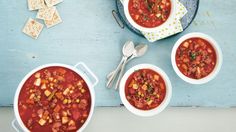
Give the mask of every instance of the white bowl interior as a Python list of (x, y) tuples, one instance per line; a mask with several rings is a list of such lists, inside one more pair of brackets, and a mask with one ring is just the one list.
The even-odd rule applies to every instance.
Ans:
[[(129, 69), (124, 75), (122, 79), (120, 84), (120, 88), (119, 91), (122, 102), (129, 111), (139, 116), (143, 116), (148, 117), (146, 116), (151, 116), (155, 115), (159, 113), (165, 109), (169, 103), (172, 95), (172, 88), (171, 83), (168, 77), (165, 72), (161, 69), (153, 65), (149, 64), (139, 64)], [(141, 110), (136, 108), (130, 104), (126, 98), (125, 91), (125, 84), (129, 76), (136, 70), (138, 70), (139, 69), (149, 69), (153, 70), (161, 75), (164, 81), (165, 81), (166, 87), (166, 95), (164, 99), (160, 105), (153, 109), (149, 110)]]
[(123, 0), (124, 12), (127, 19), (133, 27), (134, 27), (139, 30), (143, 32), (155, 32), (156, 30), (166, 26), (166, 22), (167, 24), (168, 22), (173, 20), (175, 16), (176, 4), (176, 0), (170, 0), (171, 2), (171, 11), (169, 16), (167, 20), (162, 24), (156, 27), (152, 28), (148, 28), (138, 25), (132, 18), (129, 13), (128, 4), (129, 4), (129, 0)]
[[(202, 33), (194, 32), (195, 33), (190, 33), (183, 36), (176, 42), (172, 50), (171, 56), (171, 60), (172, 64), (174, 70), (180, 78), (189, 83), (194, 84), (203, 84), (208, 82), (214, 78), (218, 73), (221, 68), (222, 63), (223, 59), (222, 51), (221, 50), (217, 42), (211, 37), (207, 35)], [(187, 39), (191, 38), (195, 38), (196, 37), (202, 38), (206, 40), (211, 44), (214, 49), (216, 53), (216, 56), (217, 58), (215, 67), (211, 73), (207, 76), (203, 78), (199, 79), (193, 79), (186, 76), (179, 70), (176, 64), (175, 58), (176, 52), (181, 43)]]
[(79, 132), (83, 130), (87, 125), (91, 118), (94, 110), (95, 100), (95, 92), (93, 88), (91, 83), (85, 74), (79, 70), (72, 66), (67, 65), (58, 63), (54, 63), (52, 64), (48, 64), (40, 66), (36, 68), (27, 74), (22, 80), (18, 86), (18, 87), (15, 94), (14, 99), (14, 112), (16, 119), (18, 123), (25, 132), (30, 132), (24, 124), (20, 117), (18, 109), (18, 99), (21, 89), (26, 81), (31, 75), (40, 70), (47, 67), (58, 66), (64, 67), (69, 69), (75, 72), (81, 76), (84, 80), (88, 86), (89, 90), (90, 90), (91, 98), (91, 106), (88, 118), (87, 119), (83, 125), (78, 131)]

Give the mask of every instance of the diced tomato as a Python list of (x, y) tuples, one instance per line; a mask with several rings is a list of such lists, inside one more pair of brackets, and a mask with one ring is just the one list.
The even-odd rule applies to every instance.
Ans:
[(78, 120), (81, 116), (81, 113), (79, 111), (75, 110), (73, 111), (72, 112), (72, 116), (74, 120)]

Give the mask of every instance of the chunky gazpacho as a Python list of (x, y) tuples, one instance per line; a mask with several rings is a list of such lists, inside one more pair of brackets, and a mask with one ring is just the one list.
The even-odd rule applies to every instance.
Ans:
[(148, 110), (153, 109), (157, 107), (161, 104), (164, 99), (166, 95), (166, 86), (164, 81), (161, 75), (154, 71), (150, 69), (139, 69), (131, 74), (128, 78), (125, 85), (125, 94), (126, 98), (131, 105), (138, 109), (144, 110)]
[(85, 122), (88, 117), (90, 111), (91, 105), (91, 97), (90, 92), (86, 83), (82, 78), (82, 77), (75, 72), (69, 69), (64, 67), (52, 66), (40, 70), (36, 72), (27, 79), (22, 88), (19, 95), (18, 104), (18, 108), (20, 117), (24, 124), (30, 131), (35, 132), (47, 132), (51, 131), (53, 132), (74, 131), (78, 131)]
[(215, 67), (216, 63), (216, 53), (210, 42), (202, 38), (197, 37), (195, 38), (190, 38), (182, 42), (178, 48), (177, 49), (175, 58), (178, 69), (186, 76), (193, 79), (200, 79), (205, 77), (211, 73)]
[(156, 27), (161, 25), (162, 24), (167, 20), (170, 15), (171, 9), (171, 1), (169, 0), (129, 0), (128, 8), (131, 18), (139, 25), (143, 27), (150, 28)]

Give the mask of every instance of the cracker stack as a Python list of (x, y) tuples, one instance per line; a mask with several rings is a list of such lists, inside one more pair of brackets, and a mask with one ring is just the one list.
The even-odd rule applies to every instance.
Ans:
[[(55, 6), (56, 5), (62, 2), (62, 0), (28, 0), (28, 9), (31, 11), (38, 10), (36, 18), (39, 19), (43, 20), (47, 28), (49, 28), (58, 24), (62, 22), (61, 18)], [(44, 26), (44, 25), (34, 19), (30, 18), (29, 18), (24, 27), (22, 31), (22, 32), (35, 39), (37, 39), (42, 30)]]

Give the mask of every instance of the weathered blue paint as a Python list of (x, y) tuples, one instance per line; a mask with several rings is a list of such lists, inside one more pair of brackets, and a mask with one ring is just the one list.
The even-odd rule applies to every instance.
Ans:
[[(20, 32), (29, 17), (35, 17), (36, 12), (31, 12), (27, 10), (27, 5), (26, 0), (1, 0), (0, 3), (0, 87), (0, 106), (12, 104), (15, 91), (19, 82), (29, 71), (42, 64), (57, 62), (73, 65), (80, 61), (84, 62), (98, 75), (100, 82), (96, 88), (96, 106), (120, 106), (120, 101), (119, 94), (112, 89), (105, 89), (105, 77), (107, 73), (114, 69), (121, 57), (121, 47), (126, 40), (134, 40), (135, 42), (148, 43), (145, 39), (134, 34), (127, 30), (121, 30), (114, 20), (111, 14), (111, 10), (115, 8), (115, 1), (111, 0), (95, 0), (91, 1), (85, 0), (66, 0), (61, 4), (57, 6), (64, 23), (49, 29), (44, 29), (38, 40), (34, 40)], [(173, 37), (149, 44), (149, 51), (144, 57), (134, 60), (128, 64), (128, 68), (140, 63), (149, 63), (154, 64), (165, 70), (169, 76), (173, 86), (173, 96), (169, 106), (206, 106), (229, 107), (236, 106), (236, 87), (234, 82), (236, 77), (236, 53), (236, 39), (235, 35), (236, 27), (235, 25), (236, 17), (235, 9), (236, 5), (236, 0), (227, 0), (223, 1), (217, 0), (201, 0), (198, 14), (192, 25), (184, 32)], [(175, 73), (172, 68), (170, 58), (171, 50), (176, 40), (183, 35), (189, 32), (195, 32), (193, 31), (203, 32), (212, 36), (218, 41), (223, 51), (224, 59), (222, 69), (216, 78), (210, 82), (204, 85), (190, 85), (181, 80)]]

